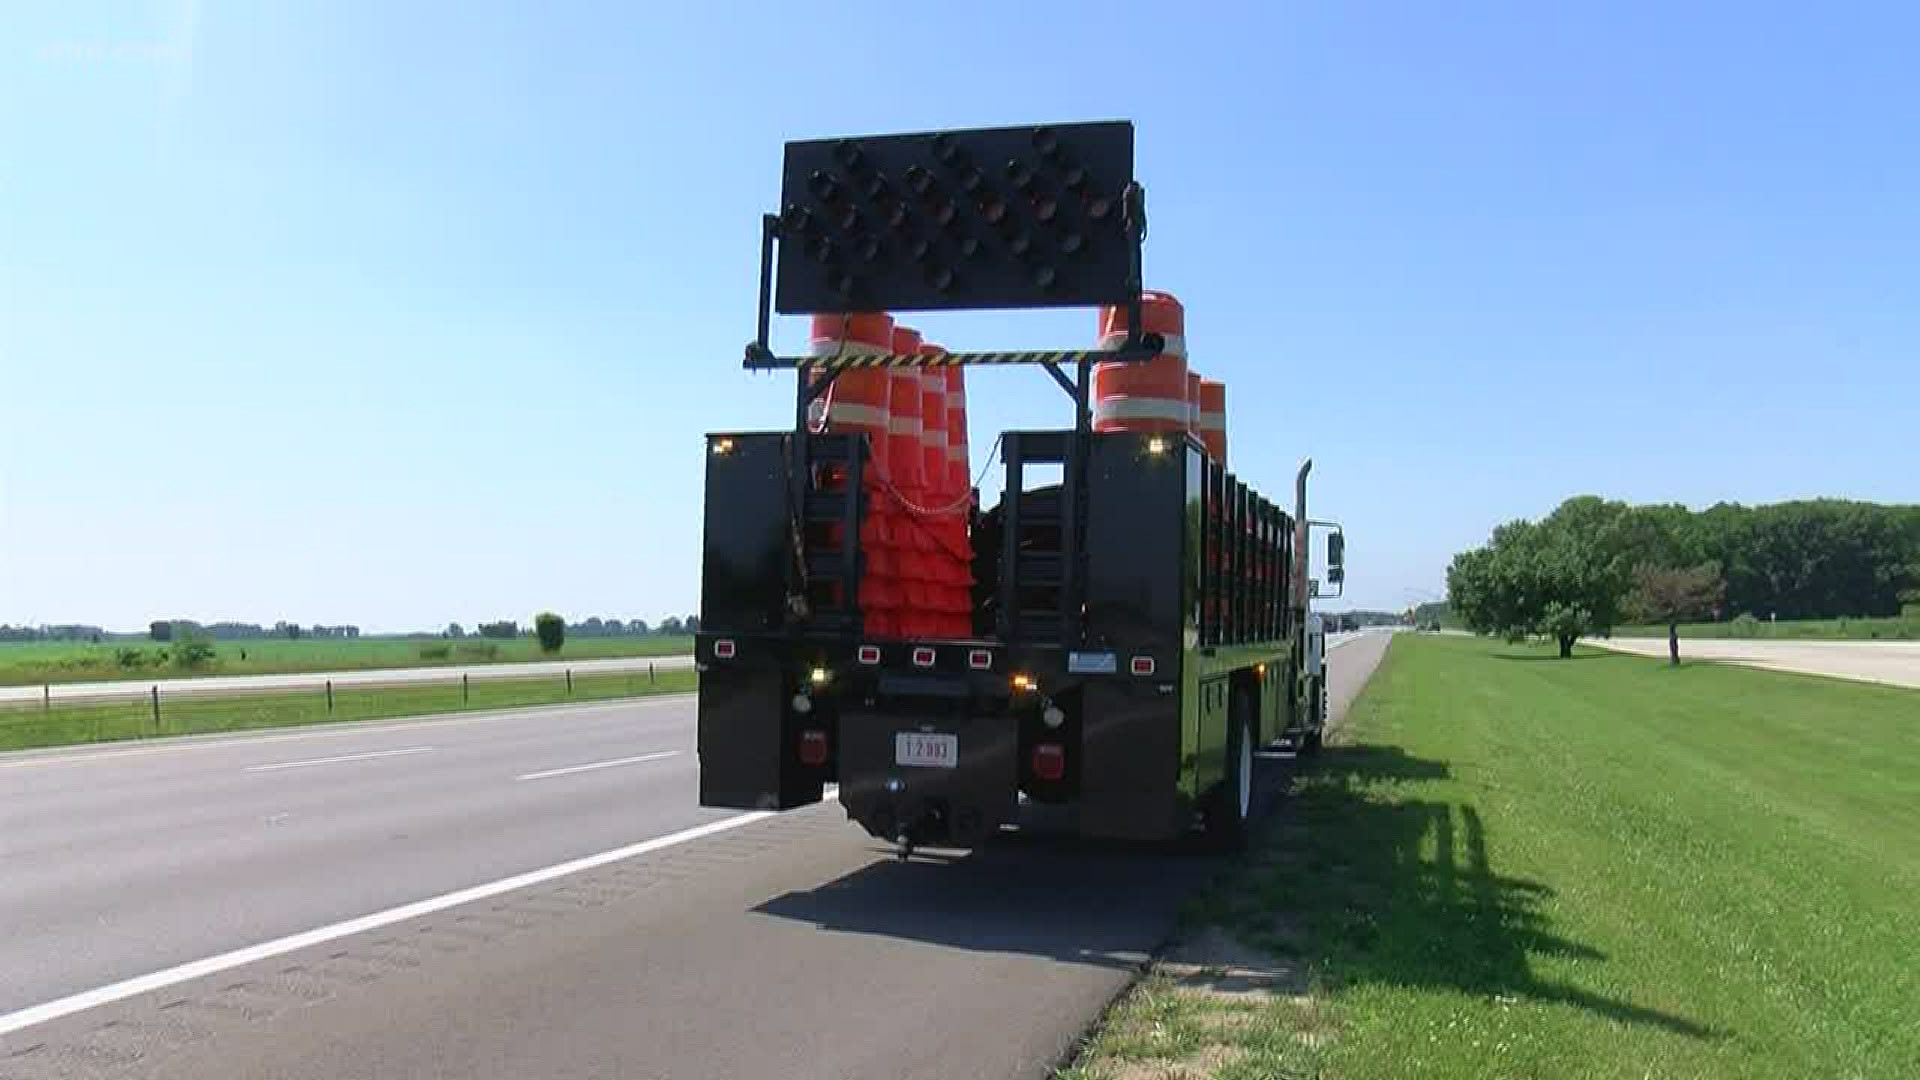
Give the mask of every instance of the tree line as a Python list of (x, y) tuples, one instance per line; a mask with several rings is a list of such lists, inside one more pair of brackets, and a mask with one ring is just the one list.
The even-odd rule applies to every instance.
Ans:
[(537, 624), (543, 617), (559, 620), (563, 636), (587, 637), (642, 636), (651, 634), (670, 635), (692, 634), (699, 630), (699, 618), (695, 614), (686, 617), (668, 616), (655, 626), (641, 619), (622, 620), (617, 618), (591, 617), (576, 623), (567, 623), (558, 615), (543, 613), (536, 617), (536, 626), (523, 630), (516, 620), (501, 620), (480, 623), (470, 632), (458, 622), (448, 624), (440, 636), (455, 639), (474, 637), (497, 639), (512, 639), (526, 634), (538, 636)]
[(1541, 521), (1515, 520), (1494, 529), (1487, 545), (1457, 554), (1448, 570), (1448, 607), (1469, 629), (1515, 637), (1539, 633), (1555, 638), (1564, 657), (1579, 636), (1606, 632), (1626, 619), (1666, 624), (1676, 661), (1678, 622), (1711, 618), (1796, 619), (1891, 616), (1920, 606), (1920, 506), (1823, 499), (1755, 506), (1721, 503), (1697, 512), (1676, 504), (1634, 506), (1593, 496), (1569, 498)]

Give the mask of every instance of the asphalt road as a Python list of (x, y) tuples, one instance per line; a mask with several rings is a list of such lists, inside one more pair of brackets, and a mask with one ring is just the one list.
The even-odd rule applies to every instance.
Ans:
[[(202, 693), (237, 693), (320, 688), (330, 681), (337, 686), (395, 685), (454, 680), (464, 675), (476, 680), (559, 675), (570, 669), (578, 675), (648, 670), (651, 664), (663, 670), (692, 666), (692, 655), (629, 657), (425, 667), (271, 674), (246, 676), (211, 676), (148, 680), (120, 680), (54, 684), (44, 689), (53, 700), (100, 700), (148, 695), (156, 685), (163, 695)], [(43, 689), (40, 685), (0, 686), (0, 702), (41, 702)]]
[[(1683, 636), (1679, 646), (1683, 659), (1733, 663), (1770, 670), (1818, 675), (1920, 689), (1920, 642), (1690, 639)], [(1662, 638), (1589, 639), (1588, 644), (1641, 655), (1665, 658), (1668, 654), (1668, 641)]]
[[(169, 743), (0, 756), (0, 1077), (285, 1077), (1013, 1077), (1045, 1075), (1164, 937), (1181, 898), (1220, 864), (1188, 853), (1068, 843), (1037, 834), (1015, 838), (969, 855), (929, 854), (901, 864), (828, 805), (782, 815), (735, 815), (696, 808), (691, 702), (681, 698)], [(1329, 655), (1338, 714), (1383, 653), (1388, 634), (1343, 640)]]

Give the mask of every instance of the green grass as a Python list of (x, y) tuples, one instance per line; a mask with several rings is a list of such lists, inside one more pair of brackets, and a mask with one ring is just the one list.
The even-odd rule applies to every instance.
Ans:
[[(0, 686), (124, 679), (141, 680), (206, 675), (238, 675), (372, 669), (637, 656), (684, 655), (693, 649), (690, 635), (570, 638), (558, 654), (543, 654), (533, 638), (459, 640), (390, 638), (215, 641), (216, 657), (191, 668), (180, 668), (159, 657), (161, 650), (172, 651), (169, 644), (140, 641), (93, 644), (65, 642), (0, 643)], [(139, 650), (141, 662), (130, 666), (121, 662), (122, 651)]]
[[(1738, 622), (1682, 623), (1679, 629), (1681, 638), (1724, 638), (1802, 640), (1920, 640), (1920, 617), (1898, 617)], [(1618, 626), (1611, 633), (1617, 637), (1666, 637), (1666, 625)]]
[(1194, 926), (1216, 925), (1299, 966), (1312, 987), (1307, 1018), (1296, 996), (1241, 1001), (1187, 990), (1159, 975), (1115, 1008), (1071, 1077), (1116, 1077), (1147, 1064), (1195, 1076), (1757, 1078), (1920, 1077), (1920, 692), (1703, 664), (1680, 666), (1582, 648), (1568, 661), (1550, 651), (1467, 638), (1399, 636), (1336, 743), (1299, 778), (1295, 794), (1263, 828), (1254, 851), (1189, 912)]
[(647, 672), (575, 676), (570, 694), (564, 677), (472, 679), (464, 696), (459, 680), (423, 685), (335, 689), (331, 711), (324, 690), (241, 695), (161, 695), (158, 723), (149, 698), (105, 703), (0, 707), (0, 750), (6, 750), (197, 733), (251, 730), (337, 721), (388, 718), (694, 691), (698, 676), (692, 669), (673, 669), (649, 678)]

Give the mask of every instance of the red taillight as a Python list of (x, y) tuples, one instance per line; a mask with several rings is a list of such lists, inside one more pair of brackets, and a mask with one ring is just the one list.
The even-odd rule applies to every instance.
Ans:
[(736, 654), (736, 642), (730, 639), (719, 639), (714, 642), (713, 654), (716, 659), (733, 659)]
[(929, 668), (934, 666), (936, 659), (936, 653), (934, 649), (929, 647), (917, 647), (912, 650), (911, 659), (914, 666), (924, 668)]
[(993, 658), (991, 650), (981, 649), (969, 650), (968, 658), (969, 668), (975, 670), (990, 670)]
[(1154, 674), (1156, 669), (1156, 663), (1154, 658), (1150, 656), (1136, 656), (1131, 659), (1130, 670), (1134, 676), (1150, 676)]
[(819, 766), (825, 764), (828, 758), (829, 746), (827, 732), (816, 729), (810, 729), (800, 732), (799, 753), (800, 762), (808, 766)]
[(1064, 776), (1066, 763), (1065, 748), (1059, 743), (1042, 743), (1034, 746), (1031, 756), (1032, 771), (1036, 778), (1045, 781), (1058, 781)]
[(857, 661), (863, 665), (878, 665), (881, 660), (881, 651), (878, 646), (868, 645), (862, 645), (857, 648)]

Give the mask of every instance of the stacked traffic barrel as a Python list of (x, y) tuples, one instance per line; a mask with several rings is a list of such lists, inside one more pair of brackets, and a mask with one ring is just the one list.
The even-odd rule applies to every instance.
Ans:
[[(862, 486), (869, 507), (880, 501), (880, 479), (889, 465), (890, 372), (884, 368), (850, 368), (842, 370), (815, 407), (813, 426), (823, 430), (868, 436), (871, 458)], [(863, 619), (871, 631), (885, 633), (900, 602), (884, 517), (869, 515), (863, 522), (859, 541), (866, 558), (859, 590)], [(816, 314), (812, 320), (810, 351), (814, 356), (883, 355), (892, 349), (894, 326), (890, 315), (876, 313)], [(846, 541), (838, 525), (828, 525), (820, 542), (824, 550), (839, 550)], [(844, 483), (844, 473), (822, 478), (829, 490)], [(814, 371), (812, 380), (824, 377)]]
[[(925, 595), (925, 636), (947, 639), (972, 637), (971, 550), (969, 532), (971, 489), (965, 478), (966, 460), (964, 387), (959, 367), (930, 367), (923, 369), (923, 475), (929, 497), (918, 520), (934, 544), (928, 556), (931, 577)], [(920, 354), (938, 357), (946, 352), (939, 345), (922, 344)], [(957, 436), (960, 478), (957, 484), (953, 458)]]
[[(1094, 367), (1092, 412), (1094, 430), (1184, 434), (1191, 427), (1183, 306), (1169, 293), (1144, 291), (1141, 298), (1142, 332), (1161, 334), (1165, 341), (1161, 352), (1148, 361), (1100, 363)], [(1118, 306), (1099, 309), (1099, 344), (1102, 349), (1119, 349), (1129, 335), (1127, 308)]]
[[(1209, 456), (1224, 465), (1226, 460), (1225, 385), (1189, 370), (1183, 305), (1172, 294), (1147, 290), (1141, 294), (1142, 332), (1160, 334), (1164, 340), (1161, 352), (1147, 361), (1095, 365), (1092, 406), (1095, 431), (1129, 431), (1179, 435), (1191, 432), (1205, 447)], [(1118, 350), (1128, 338), (1128, 312), (1123, 306), (1100, 308), (1097, 339), (1101, 349)]]
[[(859, 541), (864, 560), (859, 595), (864, 632), (873, 637), (923, 639), (968, 638), (973, 634), (970, 533), (971, 488), (967, 476), (964, 385), (959, 368), (887, 365), (843, 368), (813, 411), (813, 428), (868, 436), (870, 455), (863, 483), (866, 505)], [(832, 315), (814, 317), (811, 350), (815, 356), (877, 355), (940, 356), (946, 351), (884, 314)], [(809, 541), (835, 551), (844, 541), (835, 525)], [(822, 480), (830, 488), (843, 481), (829, 475)]]

